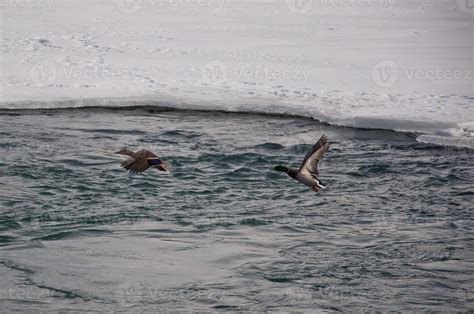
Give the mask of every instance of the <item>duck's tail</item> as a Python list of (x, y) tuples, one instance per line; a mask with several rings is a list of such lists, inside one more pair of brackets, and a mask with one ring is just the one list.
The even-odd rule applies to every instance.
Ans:
[(326, 187), (326, 186), (321, 180), (317, 179), (317, 183), (318, 187), (325, 189)]
[(148, 160), (148, 164), (151, 166), (155, 166), (158, 170), (162, 171), (167, 172), (169, 171), (164, 163), (158, 158), (149, 158)]

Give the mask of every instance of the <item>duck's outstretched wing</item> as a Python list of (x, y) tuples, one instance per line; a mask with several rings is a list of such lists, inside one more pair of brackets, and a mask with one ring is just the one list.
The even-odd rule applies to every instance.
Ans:
[(129, 159), (122, 162), (122, 167), (128, 170), (132, 173), (135, 173), (142, 172), (148, 169), (150, 166), (148, 162), (148, 158), (151, 157), (153, 158), (158, 156), (146, 150), (140, 150), (132, 155)]
[(302, 164), (300, 168), (300, 172), (308, 172), (313, 175), (320, 175), (317, 167), (319, 162), (323, 155), (329, 148), (329, 143), (326, 136), (324, 134), (313, 146), (311, 150), (306, 155)]
[(128, 170), (132, 173), (142, 172), (146, 170), (152, 166), (157, 166), (159, 170), (164, 171), (168, 171), (167, 169), (158, 156), (151, 152), (147, 150), (140, 150), (132, 156), (130, 160), (122, 162), (122, 167)]
[(148, 169), (150, 166), (148, 163), (146, 156), (141, 152), (143, 151), (140, 151), (136, 153), (135, 152), (134, 156), (123, 162), (122, 163), (122, 167), (128, 170), (132, 173), (135, 173), (142, 172)]

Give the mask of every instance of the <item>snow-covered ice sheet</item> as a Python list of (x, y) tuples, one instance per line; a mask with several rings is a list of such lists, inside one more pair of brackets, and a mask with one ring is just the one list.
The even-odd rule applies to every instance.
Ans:
[(420, 132), (419, 141), (474, 148), (473, 70), (474, 16), (469, 0), (276, 0), (246, 1), (212, 0), (101, 0), (90, 1), (70, 0), (0, 0), (1, 19), (0, 70), (1, 89), (0, 108), (7, 109), (93, 105), (110, 106), (158, 103), (174, 107), (283, 113), (306, 116), (338, 125)]

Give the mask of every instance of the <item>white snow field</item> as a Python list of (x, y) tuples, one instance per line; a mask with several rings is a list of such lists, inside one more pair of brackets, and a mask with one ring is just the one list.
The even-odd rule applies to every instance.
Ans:
[(0, 0), (1, 20), (0, 109), (94, 106), (165, 105), (174, 107), (279, 113), (299, 115), (338, 125), (417, 132), (419, 141), (438, 144), (474, 148), (474, 99), (473, 88), (474, 4), (469, 0), (276, 0), (244, 1), (210, 0)]

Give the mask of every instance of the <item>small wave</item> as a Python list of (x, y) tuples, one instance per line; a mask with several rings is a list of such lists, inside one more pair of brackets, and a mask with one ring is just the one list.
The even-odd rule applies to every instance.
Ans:
[(465, 148), (474, 149), (474, 137), (463, 137), (447, 136), (427, 134), (422, 134), (415, 139), (419, 142), (430, 144), (434, 144), (442, 146), (465, 147)]
[(75, 129), (86, 133), (101, 133), (105, 134), (124, 135), (131, 135), (129, 134), (138, 135), (143, 135), (147, 133), (145, 132), (140, 130), (128, 129), (124, 130), (110, 129)]
[(267, 279), (266, 280), (277, 283), (290, 283), (294, 281), (295, 279), (287, 277), (273, 276), (274, 277), (267, 276), (263, 278)]
[(457, 196), (474, 196), (474, 191), (467, 191), (463, 192), (461, 192), (454, 194)]
[(16, 238), (12, 236), (4, 235), (0, 235), (0, 246), (2, 246), (7, 245), (16, 240)]
[(247, 218), (249, 219), (244, 219), (239, 222), (240, 225), (249, 226), (258, 226), (267, 225), (268, 223), (267, 221), (253, 218)]
[(48, 241), (52, 241), (68, 239), (79, 237), (89, 236), (94, 235), (100, 235), (109, 233), (111, 231), (105, 230), (91, 229), (86, 229), (88, 230), (65, 231), (58, 232), (56, 233), (50, 234), (33, 239), (34, 240)]
[(200, 136), (200, 134), (183, 130), (174, 130), (172, 131), (166, 131), (160, 134), (160, 137), (183, 138), (188, 139), (195, 138)]
[(263, 143), (265, 144), (260, 144), (255, 146), (257, 149), (260, 148), (265, 150), (274, 151), (283, 149), (284, 147), (283, 145), (276, 143)]
[(382, 164), (376, 164), (372, 165), (368, 165), (362, 166), (358, 169), (357, 174), (364, 176), (377, 175), (381, 175), (385, 173), (390, 170), (390, 165)]

